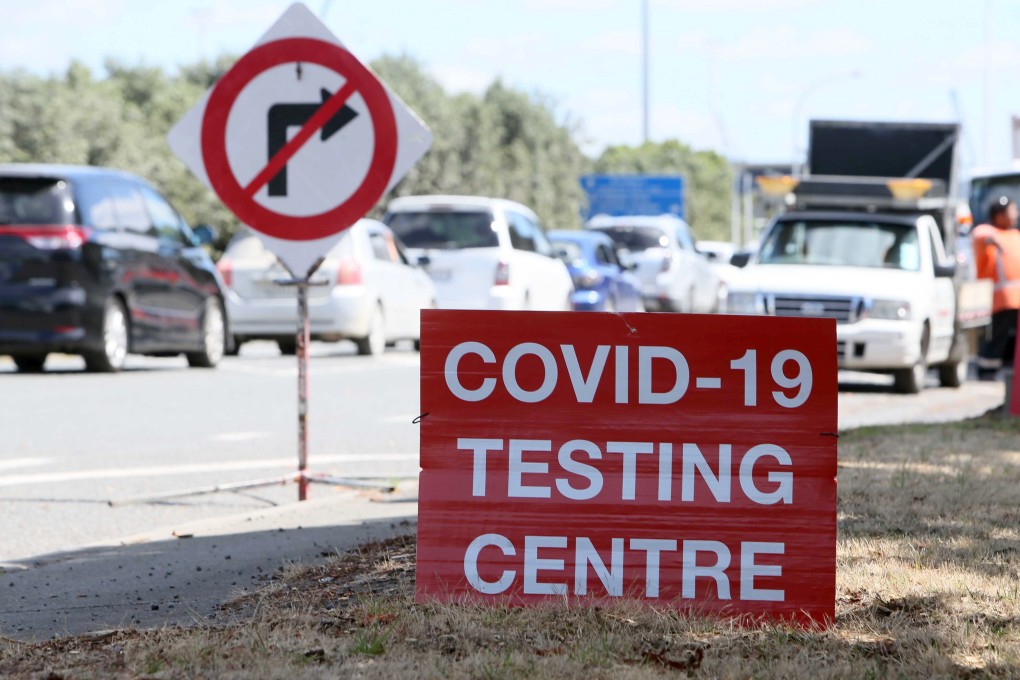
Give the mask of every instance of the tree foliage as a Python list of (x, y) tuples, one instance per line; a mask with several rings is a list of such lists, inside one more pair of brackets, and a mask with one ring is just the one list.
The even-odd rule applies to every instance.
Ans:
[[(182, 67), (173, 76), (158, 68), (107, 61), (104, 76), (98, 79), (81, 63), (72, 63), (64, 73), (42, 78), (22, 71), (0, 72), (0, 162), (44, 162), (101, 165), (121, 168), (142, 175), (163, 191), (191, 224), (209, 223), (228, 236), (236, 227), (236, 220), (207, 187), (201, 184), (172, 153), (165, 142), (168, 131), (235, 60), (229, 56)], [(430, 152), (373, 212), (378, 216), (391, 196), (432, 193), (479, 195), (509, 198), (530, 206), (550, 228), (578, 227), (585, 197), (577, 179), (592, 168), (592, 161), (583, 155), (576, 141), (579, 133), (569, 121), (559, 120), (554, 101), (518, 90), (496, 80), (481, 94), (450, 94), (413, 59), (406, 56), (386, 56), (371, 63), (374, 70), (430, 127), (435, 138)], [(682, 172), (688, 179), (689, 218), (701, 237), (728, 230), (729, 169), (722, 157), (710, 152), (695, 152), (676, 141), (634, 148), (612, 146), (593, 165), (598, 172)]]
[(609, 146), (595, 162), (594, 169), (596, 173), (643, 174), (682, 174), (686, 181), (687, 219), (698, 239), (729, 240), (730, 232), (732, 185), (732, 172), (728, 162), (724, 157), (713, 151), (695, 151), (676, 139), (660, 143), (649, 142), (639, 146)]
[(481, 97), (469, 94), (450, 95), (410, 57), (383, 57), (372, 64), (373, 69), (431, 128), (434, 138), (432, 150), (394, 191), (395, 195), (443, 193), (494, 196), (518, 201), (534, 209), (550, 227), (577, 227), (584, 194), (577, 180), (590, 164), (574, 139), (574, 130), (556, 121), (553, 102), (509, 88), (500, 81), (494, 82)]
[(64, 74), (42, 78), (21, 72), (0, 74), (0, 162), (66, 163), (115, 167), (139, 174), (161, 189), (190, 223), (209, 223), (229, 234), (236, 226), (236, 221), (210, 190), (193, 177), (166, 145), (166, 135), (170, 128), (201, 95), (207, 86), (208, 78), (199, 77), (206, 67), (196, 66), (177, 77), (170, 77), (160, 69), (142, 66), (128, 67), (113, 61), (107, 61), (105, 78), (96, 79), (85, 65), (73, 62)]

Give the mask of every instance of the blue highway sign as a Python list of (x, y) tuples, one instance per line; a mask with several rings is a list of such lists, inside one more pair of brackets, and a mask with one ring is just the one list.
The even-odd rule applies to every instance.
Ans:
[(654, 215), (671, 214), (685, 219), (684, 178), (679, 175), (586, 175), (581, 177), (581, 184), (588, 196), (589, 206), (587, 217), (603, 214), (612, 216), (631, 215)]

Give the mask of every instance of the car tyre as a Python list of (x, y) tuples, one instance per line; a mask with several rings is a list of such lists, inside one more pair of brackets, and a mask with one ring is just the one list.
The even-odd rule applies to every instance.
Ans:
[(122, 301), (116, 297), (111, 297), (106, 302), (104, 308), (102, 331), (103, 349), (95, 351), (90, 351), (83, 354), (87, 370), (92, 372), (109, 373), (119, 372), (124, 367), (129, 349), (129, 339), (130, 335), (127, 311)]
[(198, 352), (191, 352), (185, 354), (190, 367), (203, 368), (214, 368), (226, 353), (226, 324), (222, 305), (215, 297), (207, 300), (201, 323), (202, 350)]
[(48, 354), (41, 354), (17, 355), (12, 357), (15, 364), (19, 372), (24, 373), (41, 373)]
[(962, 386), (966, 380), (968, 369), (968, 361), (964, 359), (943, 364), (939, 366), (938, 376), (940, 385), (944, 387), (954, 388), (958, 388)]
[(364, 337), (355, 339), (357, 350), (359, 355), (368, 356), (378, 356), (383, 354), (386, 345), (385, 332), (385, 320), (381, 306), (377, 306), (370, 322), (369, 334)]
[(289, 338), (285, 339), (281, 339), (277, 340), (278, 347), (282, 355), (289, 356), (294, 356), (297, 352), (297, 343), (296, 338)]
[(239, 355), (241, 346), (244, 343), (236, 336), (234, 336), (232, 345), (225, 350), (225, 356), (229, 356), (234, 357)]
[(928, 367), (926, 359), (927, 355), (929, 331), (926, 325), (922, 334), (922, 338), (920, 356), (917, 362), (911, 367), (894, 371), (894, 388), (896, 392), (903, 394), (918, 394), (923, 389)]
[(948, 361), (938, 367), (939, 384), (944, 387), (955, 388), (961, 387), (967, 379), (969, 363), (967, 337), (963, 331), (959, 330), (955, 334), (953, 344), (951, 348)]

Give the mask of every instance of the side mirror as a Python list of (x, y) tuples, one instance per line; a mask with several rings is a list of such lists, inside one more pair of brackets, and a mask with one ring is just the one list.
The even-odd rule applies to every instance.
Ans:
[(951, 278), (955, 277), (957, 269), (956, 263), (941, 264), (936, 263), (934, 267), (934, 276), (937, 278)]
[(749, 263), (751, 256), (751, 252), (737, 252), (733, 254), (730, 260), (730, 264), (736, 267), (741, 268), (745, 266)]
[(215, 228), (207, 224), (199, 224), (192, 230), (198, 242), (198, 245), (206, 245), (211, 244), (217, 240), (217, 233)]
[(417, 259), (417, 265), (420, 267), (427, 267), (431, 262), (431, 258), (427, 255), (420, 255)]

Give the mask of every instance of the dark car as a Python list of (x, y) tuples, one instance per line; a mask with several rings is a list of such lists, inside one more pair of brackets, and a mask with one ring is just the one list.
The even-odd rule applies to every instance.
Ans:
[(575, 291), (572, 295), (572, 305), (575, 310), (600, 311), (644, 311), (639, 281), (619, 260), (613, 240), (603, 233), (592, 231), (561, 231), (551, 231), (548, 235), (555, 254), (565, 263), (574, 281)]
[(80, 354), (90, 371), (109, 372), (121, 370), (128, 352), (164, 356), (184, 353), (191, 367), (213, 367), (224, 354), (228, 333), (221, 283), (214, 265), (185, 221), (155, 189), (139, 177), (117, 170), (83, 166), (12, 164), (0, 166), (0, 355), (10, 355), (20, 371), (40, 371), (49, 352)]

